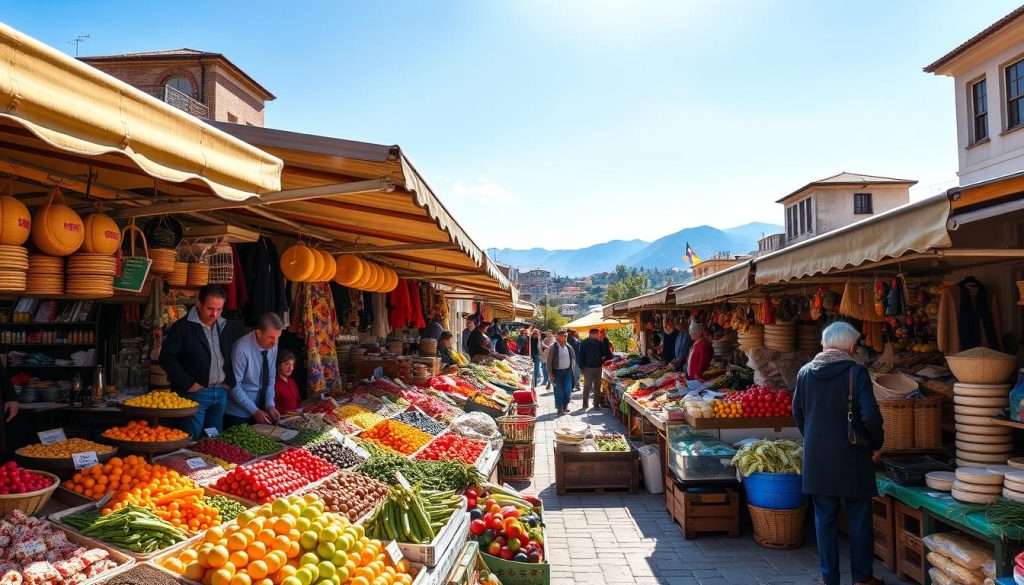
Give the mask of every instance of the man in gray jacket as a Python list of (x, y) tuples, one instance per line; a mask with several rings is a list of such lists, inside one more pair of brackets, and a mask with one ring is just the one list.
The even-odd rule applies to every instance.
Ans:
[(559, 331), (556, 342), (548, 349), (546, 360), (548, 370), (554, 382), (554, 394), (557, 414), (567, 414), (572, 392), (577, 383), (574, 374), (577, 360), (575, 350), (568, 343), (568, 336), (566, 331)]

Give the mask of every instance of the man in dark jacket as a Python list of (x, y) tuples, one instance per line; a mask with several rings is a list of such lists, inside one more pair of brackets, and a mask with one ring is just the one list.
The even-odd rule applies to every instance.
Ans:
[(664, 333), (662, 337), (663, 346), (660, 356), (661, 360), (666, 363), (673, 361), (676, 357), (676, 343), (679, 333), (675, 328), (675, 322), (670, 318), (666, 318), (664, 324)]
[[(849, 526), (851, 570), (855, 585), (868, 585), (880, 583), (873, 575), (873, 536), (871, 502), (877, 491), (872, 458), (882, 447), (884, 440), (882, 420), (867, 370), (852, 360), (860, 333), (848, 323), (836, 322), (826, 328), (822, 335), (823, 351), (799, 371), (793, 399), (793, 415), (797, 426), (804, 438), (803, 492), (811, 496), (814, 505), (816, 529), (822, 575), (825, 585), (840, 585), (840, 573), (836, 516), (840, 503), (844, 504)], [(870, 441), (870, 447), (856, 447), (850, 444), (848, 434), (849, 395), (853, 396), (852, 425)]]
[(232, 336), (225, 330), (227, 323), (221, 316), (226, 296), (225, 290), (220, 285), (206, 285), (199, 290), (197, 302), (187, 315), (173, 324), (164, 339), (159, 359), (160, 365), (166, 372), (172, 388), (176, 392), (200, 404), (197, 414), (182, 421), (182, 428), (197, 440), (205, 428), (215, 428), (219, 431), (223, 429), (223, 418), (227, 402), (227, 390), (234, 385), (234, 376), (231, 363)]
[(595, 408), (599, 405), (600, 399), (601, 367), (609, 353), (606, 346), (598, 337), (599, 333), (598, 329), (591, 329), (588, 338), (580, 343), (578, 354), (578, 360), (584, 380), (582, 398), (582, 409), (587, 410), (589, 402), (589, 397), (593, 392)]
[(488, 336), (489, 323), (484, 322), (471, 331), (466, 342), (466, 349), (470, 359), (476, 359), (477, 361), (482, 357), (492, 354), (490, 343), (490, 339)]

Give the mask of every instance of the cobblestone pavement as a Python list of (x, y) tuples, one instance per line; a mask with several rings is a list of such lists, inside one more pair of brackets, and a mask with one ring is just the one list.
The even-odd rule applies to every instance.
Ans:
[[(552, 571), (551, 585), (656, 584), (679, 585), (803, 585), (815, 582), (820, 576), (812, 526), (808, 525), (803, 548), (783, 551), (762, 548), (753, 541), (749, 524), (743, 527), (743, 535), (737, 539), (713, 535), (701, 535), (688, 542), (665, 510), (663, 495), (651, 495), (642, 488), (638, 494), (573, 495), (557, 496), (554, 483), (553, 432), (557, 425), (552, 392), (538, 388), (539, 408), (535, 439), (537, 444), (534, 478), (531, 483), (511, 483), (515, 487), (542, 498), (547, 516), (548, 556)], [(596, 429), (624, 432), (624, 425), (605, 408), (581, 413), (581, 397), (578, 391), (573, 397), (571, 416), (585, 421)], [(900, 582), (876, 560), (875, 575), (890, 584)], [(843, 584), (851, 583), (848, 560), (843, 552)]]

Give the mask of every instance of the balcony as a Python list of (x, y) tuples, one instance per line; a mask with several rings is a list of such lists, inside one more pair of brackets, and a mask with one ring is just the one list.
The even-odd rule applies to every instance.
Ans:
[(166, 85), (162, 87), (162, 96), (158, 95), (164, 102), (176, 108), (194, 116), (205, 119), (209, 118), (209, 108), (204, 104), (194, 99), (189, 95)]

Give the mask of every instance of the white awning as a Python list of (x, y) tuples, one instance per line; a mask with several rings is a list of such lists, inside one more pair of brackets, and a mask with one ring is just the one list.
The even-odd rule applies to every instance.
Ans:
[(682, 286), (675, 290), (675, 301), (677, 305), (693, 305), (711, 301), (720, 298), (742, 293), (748, 289), (749, 277), (751, 270), (751, 261), (747, 260), (723, 270)]

